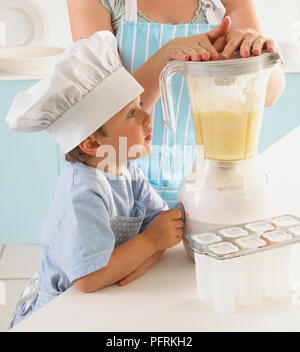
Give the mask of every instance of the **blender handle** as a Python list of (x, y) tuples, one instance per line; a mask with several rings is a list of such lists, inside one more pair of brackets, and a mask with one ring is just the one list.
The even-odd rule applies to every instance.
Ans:
[(160, 75), (159, 80), (161, 99), (165, 126), (168, 128), (174, 133), (176, 132), (175, 121), (175, 117), (173, 101), (171, 85), (172, 81), (172, 76), (176, 73), (181, 72), (182, 74), (183, 70), (182, 65), (177, 61), (171, 61), (165, 66)]

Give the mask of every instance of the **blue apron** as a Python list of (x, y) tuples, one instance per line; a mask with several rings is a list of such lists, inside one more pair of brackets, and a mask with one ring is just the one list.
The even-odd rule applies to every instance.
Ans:
[[(176, 135), (169, 131), (164, 124), (161, 100), (160, 98), (150, 113), (153, 118), (152, 126), (153, 130), (152, 152), (149, 158), (135, 160), (137, 166), (141, 169), (152, 186), (167, 203), (170, 208), (174, 208), (177, 201), (178, 190), (186, 173), (192, 164), (195, 148), (195, 142), (193, 122), (187, 88), (183, 75), (175, 74), (172, 81), (173, 100), (175, 104), (174, 109), (176, 116)], [(118, 46), (122, 61), (127, 70), (132, 73), (142, 65), (160, 48), (169, 41), (175, 38), (195, 35), (199, 33), (205, 33), (220, 23), (225, 14), (225, 10), (220, 0), (204, 0), (206, 14), (209, 24), (180, 24), (176, 25), (168, 24), (137, 22), (137, 0), (125, 0), (125, 17), (119, 28), (117, 35)]]

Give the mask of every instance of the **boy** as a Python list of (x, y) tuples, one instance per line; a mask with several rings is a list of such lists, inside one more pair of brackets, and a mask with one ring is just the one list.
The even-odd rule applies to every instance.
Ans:
[(183, 224), (179, 210), (167, 210), (166, 204), (149, 185), (141, 171), (127, 160), (136, 158), (137, 153), (143, 157), (151, 153), (151, 117), (140, 108), (139, 97), (143, 89), (121, 65), (118, 57), (116, 40), (110, 31), (101, 31), (89, 38), (77, 42), (63, 56), (50, 77), (42, 81), (17, 96), (7, 116), (7, 122), (12, 129), (20, 131), (37, 131), (45, 129), (54, 137), (66, 155), (67, 164), (58, 181), (48, 217), (37, 231), (43, 255), (38, 275), (31, 279), (20, 295), (11, 323), (10, 328), (74, 284), (81, 292), (91, 292), (115, 283), (125, 284), (144, 273), (160, 256), (163, 251), (179, 243), (181, 239)]

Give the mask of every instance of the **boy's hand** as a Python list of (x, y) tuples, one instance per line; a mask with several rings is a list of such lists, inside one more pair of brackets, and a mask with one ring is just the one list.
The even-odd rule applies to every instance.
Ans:
[(163, 212), (148, 226), (144, 232), (145, 236), (150, 240), (156, 251), (166, 249), (174, 246), (180, 242), (183, 231), (184, 222), (182, 220), (182, 212), (178, 209), (174, 209), (172, 210), (168, 210)]
[(226, 59), (230, 58), (234, 51), (240, 49), (240, 55), (245, 58), (250, 56), (252, 54), (256, 56), (261, 55), (262, 51), (265, 47), (268, 52), (275, 52), (275, 42), (271, 39), (264, 37), (262, 34), (255, 30), (250, 28), (239, 28), (230, 31), (224, 36), (220, 37), (214, 42), (214, 46), (217, 51), (222, 53), (222, 59)]

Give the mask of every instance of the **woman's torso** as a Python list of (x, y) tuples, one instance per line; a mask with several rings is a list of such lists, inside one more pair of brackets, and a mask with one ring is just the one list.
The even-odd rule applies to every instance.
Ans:
[[(188, 7), (185, 5), (187, 4), (186, 0), (182, 0), (172, 1), (172, 11), (165, 11), (160, 7), (165, 6), (167, 10), (169, 3), (158, 0), (137, 0), (137, 22), (175, 24), (186, 24), (201, 23), (208, 24), (207, 19), (205, 14), (203, 1), (199, 0), (191, 0)], [(117, 34), (121, 22), (124, 21), (125, 15), (125, 0), (101, 0), (102, 3), (109, 12), (111, 16), (113, 29)], [(159, 7), (154, 5), (157, 1), (159, 3)]]

